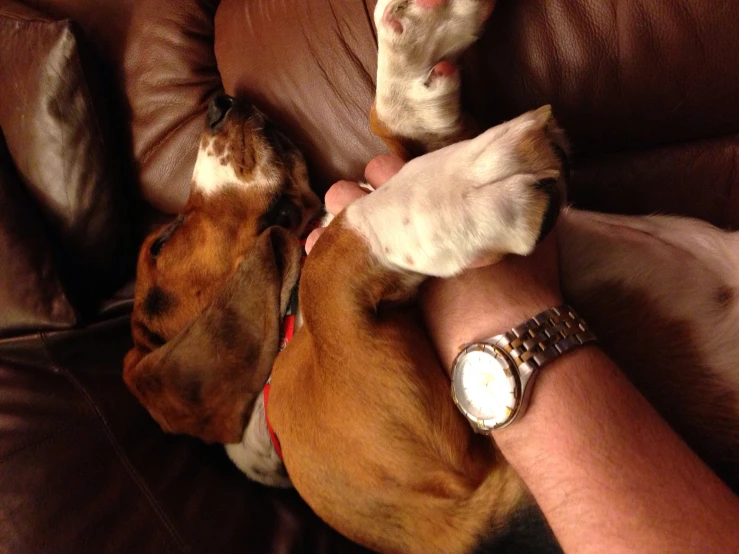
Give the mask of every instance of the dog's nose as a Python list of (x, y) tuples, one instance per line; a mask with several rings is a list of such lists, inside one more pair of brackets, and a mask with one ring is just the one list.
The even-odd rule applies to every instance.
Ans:
[(221, 123), (224, 121), (228, 113), (234, 105), (234, 98), (225, 94), (216, 96), (210, 101), (207, 112), (207, 119), (209, 127), (212, 131), (216, 131)]

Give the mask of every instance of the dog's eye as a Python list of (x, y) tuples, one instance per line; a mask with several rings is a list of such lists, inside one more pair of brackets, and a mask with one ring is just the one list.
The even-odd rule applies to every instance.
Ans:
[(161, 235), (154, 240), (150, 247), (149, 252), (151, 257), (156, 258), (160, 253), (164, 245), (172, 236), (184, 221), (184, 215), (181, 215), (167, 227)]
[(294, 207), (287, 205), (280, 208), (277, 213), (275, 217), (274, 224), (278, 226), (289, 228), (292, 227), (295, 220), (294, 216), (295, 212)]
[(152, 257), (157, 257), (160, 253), (163, 246), (166, 241), (166, 238), (160, 236), (153, 242), (150, 248), (149, 252)]
[(282, 198), (271, 211), (268, 223), (269, 226), (278, 226), (290, 229), (294, 229), (298, 227), (301, 221), (301, 214), (298, 208), (287, 198)]

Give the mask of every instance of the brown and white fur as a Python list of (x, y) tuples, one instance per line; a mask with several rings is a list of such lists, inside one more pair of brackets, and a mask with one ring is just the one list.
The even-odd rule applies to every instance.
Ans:
[[(318, 205), (309, 189), (301, 156), (257, 111), (237, 106), (213, 105), (193, 176), (193, 188), (183, 219), (148, 238), (141, 251), (133, 324), (135, 347), (126, 358), (124, 375), (129, 386), (164, 429), (226, 444), (230, 458), (250, 477), (269, 485), (293, 485), (321, 518), (352, 539), (382, 552), (467, 552), (485, 538), (505, 537), (538, 513), (524, 485), (486, 437), (476, 436), (450, 400), (448, 379), (437, 360), (410, 299), (427, 276), (449, 277), (464, 271), (475, 258), (530, 253), (556, 213), (564, 187), (563, 136), (546, 106), (477, 135), (459, 109), (459, 75), (453, 63), (477, 37), (494, 4), (492, 0), (379, 0), (375, 14), (379, 40), (377, 92), (371, 126), (398, 154), (416, 157), (382, 188), (351, 205), (330, 224), (302, 270), (300, 289), (302, 328), (276, 360), (276, 337), (289, 292), (297, 278), (297, 238)], [(735, 490), (739, 483), (739, 236), (698, 221), (663, 216), (621, 217), (563, 209), (558, 224), (563, 288), (567, 298), (590, 323), (608, 352), (676, 430)], [(282, 446), (285, 468), (272, 448), (266, 428), (261, 387), (273, 370), (269, 415)], [(288, 223), (273, 219), (289, 203)]]

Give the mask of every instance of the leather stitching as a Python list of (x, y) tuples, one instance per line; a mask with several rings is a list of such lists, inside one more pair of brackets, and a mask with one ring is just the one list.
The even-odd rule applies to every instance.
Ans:
[(2, 464), (9, 460), (18, 454), (26, 450), (43, 444), (82, 425), (81, 423), (72, 423), (60, 426), (56, 428), (50, 433), (42, 437), (23, 443), (10, 451), (0, 458), (0, 464)]
[(368, 4), (368, 0), (364, 0), (364, 9), (366, 17), (375, 41), (375, 45), (377, 45), (378, 41), (377, 33), (373, 21), (373, 10), (371, 10)]
[(181, 536), (165, 511), (134, 467), (126, 455), (111, 429), (107, 423), (103, 414), (88, 392), (76, 378), (65, 368), (57, 363), (47, 342), (45, 333), (41, 333), (40, 337), (54, 369), (67, 377), (72, 384), (83, 396), (96, 415), (99, 422), (102, 426), (110, 444), (124, 468), (147, 500), (155, 513), (181, 551), (186, 553), (191, 551), (186, 542)]
[[(198, 108), (197, 113), (193, 113), (187, 116), (176, 125), (165, 133), (164, 136), (156, 140), (152, 145), (147, 148), (147, 152), (141, 157), (140, 164), (141, 166), (146, 165), (150, 157), (154, 155), (159, 149), (166, 142), (182, 128), (187, 125), (195, 119), (203, 117), (207, 108), (207, 103)], [(220, 83), (216, 86), (212, 87), (205, 97), (208, 98), (214, 94), (217, 91), (223, 89)], [(198, 145), (198, 142), (193, 143)]]

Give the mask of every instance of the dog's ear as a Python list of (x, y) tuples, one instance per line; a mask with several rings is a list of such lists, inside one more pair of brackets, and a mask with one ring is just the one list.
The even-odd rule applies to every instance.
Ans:
[(262, 391), (278, 352), (281, 317), (286, 307), (299, 270), (301, 253), (299, 242), (277, 227), (266, 230), (214, 301), (194, 320), (174, 338), (149, 354), (138, 347), (130, 351), (124, 360), (124, 380), (129, 388), (166, 432), (191, 434), (207, 442), (231, 443), (239, 442), (255, 399)]

